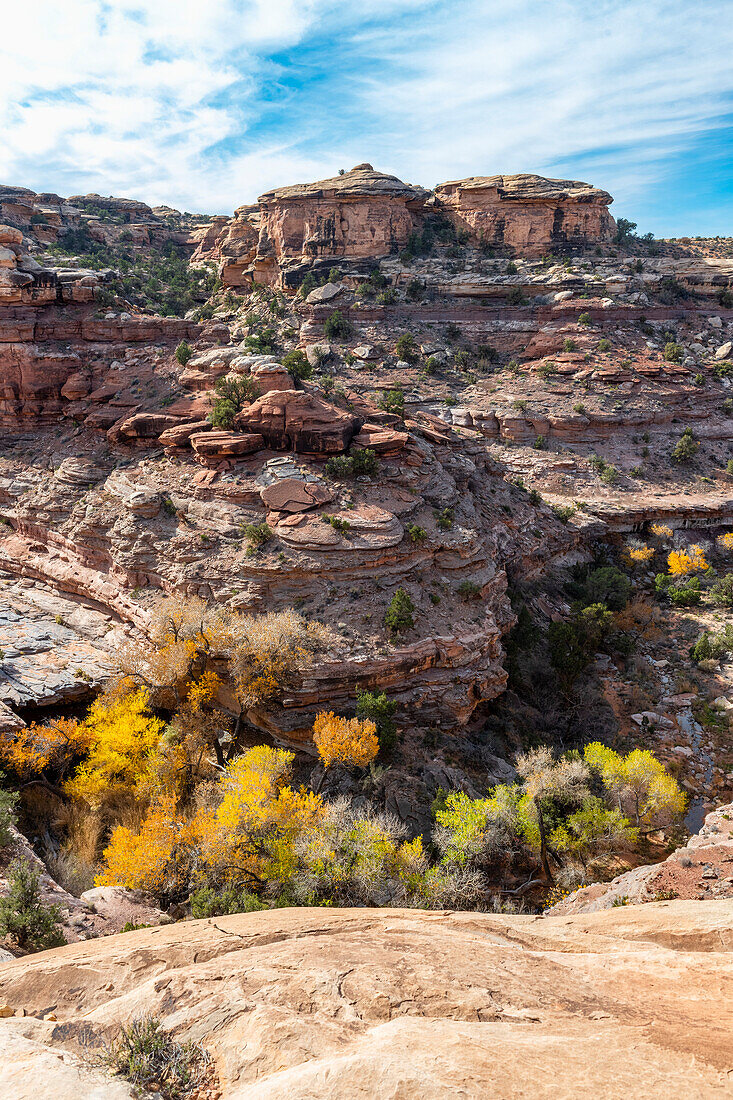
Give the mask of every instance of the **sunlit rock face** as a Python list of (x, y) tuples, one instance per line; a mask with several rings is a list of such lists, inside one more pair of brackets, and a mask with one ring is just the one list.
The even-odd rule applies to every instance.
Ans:
[(275, 189), (260, 196), (260, 233), (254, 265), (257, 281), (274, 282), (281, 267), (289, 263), (302, 263), (326, 257), (366, 258), (383, 256), (404, 247), (416, 224), (416, 215), (421, 211), (429, 194), (424, 189), (404, 183), (396, 177), (375, 171), (370, 164), (362, 164), (343, 174), (327, 180)]
[(472, 239), (493, 246), (506, 246), (526, 256), (541, 255), (546, 252), (582, 247), (610, 241), (615, 231), (615, 222), (607, 209), (613, 198), (606, 192), (581, 181), (547, 179), (531, 174), (469, 178), (440, 184), (435, 189), (435, 196), (456, 227), (468, 231)]

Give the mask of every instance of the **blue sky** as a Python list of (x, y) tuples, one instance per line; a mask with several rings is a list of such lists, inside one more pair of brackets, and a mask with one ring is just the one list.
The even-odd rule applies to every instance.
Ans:
[(363, 4), (329, 0), (38, 0), (25, 11), (15, 3), (3, 16), (0, 49), (0, 181), (67, 195), (86, 191), (124, 195), (195, 211), (228, 213), (272, 186), (326, 177), (364, 160), (424, 186), (466, 176), (527, 171), (588, 180), (616, 196), (612, 211), (659, 235), (733, 234), (733, 0), (593, 0), (369, 0)]

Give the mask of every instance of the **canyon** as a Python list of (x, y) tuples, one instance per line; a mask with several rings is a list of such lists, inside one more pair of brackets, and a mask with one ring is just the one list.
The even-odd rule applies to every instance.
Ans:
[[(207, 653), (207, 672), (217, 675), (216, 704), (237, 729), (241, 747), (266, 744), (294, 752), (296, 781), (315, 785), (313, 723), (319, 711), (353, 714), (359, 692), (384, 693), (393, 706), (398, 744), (366, 777), (318, 778), (328, 798), (354, 797), (428, 842), (436, 808), (451, 790), (475, 797), (514, 779), (517, 754), (545, 741), (564, 754), (594, 740), (653, 751), (689, 796), (686, 833), (650, 829), (637, 855), (604, 853), (602, 880), (568, 881), (552, 896), (536, 879), (506, 876), (492, 897), (498, 906), (528, 905), (525, 913), (295, 908), (182, 922), (191, 912), (109, 886), (75, 891), (54, 880), (57, 803), (21, 802), (20, 830), (0, 853), (0, 876), (17, 853), (38, 862), (46, 902), (59, 904), (68, 946), (0, 964), (0, 1078), (11, 1096), (27, 1096), (32, 1067), (42, 1067), (58, 1096), (133, 1095), (124, 1081), (107, 1079), (84, 1059), (83, 1029), (101, 1040), (118, 1021), (151, 1013), (182, 1041), (203, 1042), (212, 1059), (203, 1097), (413, 1095), (556, 1095), (558, 1073), (573, 1077), (567, 1096), (586, 1088), (624, 1096), (643, 1078), (647, 1096), (725, 1094), (730, 1061), (722, 987), (729, 979), (733, 670), (730, 651), (693, 659), (695, 642), (733, 630), (732, 600), (714, 601), (713, 586), (725, 579), (733, 502), (733, 241), (641, 239), (609, 214), (610, 194), (587, 183), (528, 175), (483, 175), (423, 189), (363, 164), (325, 180), (276, 188), (227, 216), (207, 217), (100, 195), (64, 197), (0, 186), (0, 737), (9, 738), (48, 716), (75, 714), (113, 680), (130, 645), (149, 646), (162, 605), (175, 598), (253, 617), (292, 610), (327, 629), (327, 641), (269, 705), (240, 703), (224, 649)], [(546, 640), (553, 624), (574, 622), (588, 572), (622, 569), (630, 591), (581, 670), (578, 689), (552, 679)], [(669, 554), (704, 550), (701, 596), (676, 605), (664, 595)], [(384, 624), (398, 592), (409, 598), (412, 621), (395, 633)], [(154, 702), (170, 714), (164, 690)]]

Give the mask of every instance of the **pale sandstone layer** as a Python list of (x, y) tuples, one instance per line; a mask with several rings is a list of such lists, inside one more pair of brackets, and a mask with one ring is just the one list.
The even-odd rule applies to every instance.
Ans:
[(119, 1080), (112, 1083), (75, 1061), (79, 1036), (90, 1029), (99, 1033), (143, 1013), (155, 1013), (178, 1038), (202, 1041), (214, 1058), (223, 1098), (350, 1100), (354, 1098), (533, 1097), (700, 1098), (729, 1095), (733, 1036), (732, 964), (733, 900), (708, 903), (676, 902), (581, 916), (547, 918), (401, 910), (280, 910), (179, 924), (78, 944), (0, 965), (0, 1003), (28, 1016), (0, 1020), (0, 1092), (10, 1100), (36, 1099), (40, 1074), (47, 1094), (60, 1100), (132, 1095)]

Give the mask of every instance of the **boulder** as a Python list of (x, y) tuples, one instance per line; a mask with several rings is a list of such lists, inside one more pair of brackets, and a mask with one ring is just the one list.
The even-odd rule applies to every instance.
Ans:
[(382, 455), (394, 455), (402, 451), (407, 443), (409, 437), (409, 433), (390, 429), (377, 424), (365, 423), (358, 434), (352, 440), (352, 448), (369, 448)]
[(172, 426), (164, 430), (159, 437), (159, 443), (165, 447), (182, 449), (188, 446), (192, 435), (211, 431), (212, 425), (208, 420), (199, 420)]
[(309, 293), (306, 300), (308, 304), (320, 304), (329, 302), (341, 294), (344, 288), (343, 284), (339, 283), (328, 283), (316, 288)]
[(139, 412), (115, 425), (107, 432), (108, 439), (113, 443), (141, 440), (157, 440), (163, 431), (178, 424), (179, 419), (166, 414), (155, 412)]
[(261, 449), (264, 445), (264, 440), (262, 434), (230, 431), (211, 431), (194, 432), (190, 437), (190, 443), (197, 455), (209, 458), (218, 458), (235, 457), (253, 453)]
[(252, 368), (251, 373), (259, 388), (260, 394), (265, 394), (275, 391), (281, 391), (292, 390), (294, 385), (292, 377), (285, 367), (276, 362), (271, 364), (262, 364)]
[(304, 453), (336, 454), (346, 450), (359, 426), (358, 419), (312, 393), (300, 390), (286, 390), (265, 394), (236, 416), (236, 423), (242, 430), (261, 434), (270, 448), (277, 450), (293, 450)]

